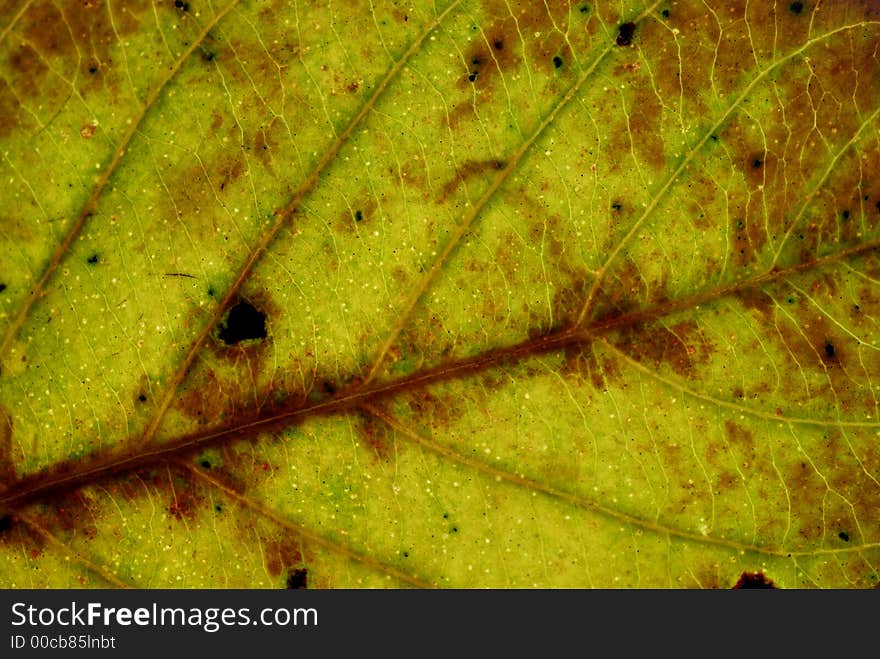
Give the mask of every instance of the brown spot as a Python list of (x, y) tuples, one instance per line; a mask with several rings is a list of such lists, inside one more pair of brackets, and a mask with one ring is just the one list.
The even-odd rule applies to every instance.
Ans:
[(284, 535), (277, 537), (269, 538), (264, 545), (264, 558), (266, 566), (272, 576), (279, 577), (285, 572), (302, 562), (302, 557), (299, 538), (289, 535)]
[(361, 435), (374, 458), (386, 462), (390, 462), (394, 456), (396, 447), (395, 433), (385, 422), (368, 412), (357, 412), (357, 423)]
[(469, 160), (462, 165), (457, 167), (455, 175), (441, 188), (441, 193), (437, 200), (438, 205), (444, 203), (450, 195), (456, 191), (461, 186), (466, 184), (470, 178), (476, 177), (484, 173), (501, 171), (505, 166), (505, 162), (497, 159), (490, 159), (488, 160)]
[(0, 137), (7, 137), (19, 129), (21, 117), (19, 115), (20, 103), (16, 95), (5, 80), (0, 77)]
[(232, 403), (233, 387), (228, 390), (222, 385), (213, 369), (207, 368), (199, 368), (189, 374), (175, 403), (175, 408), (181, 411), (190, 418), (198, 419), (199, 424), (209, 424), (217, 421)]
[(332, 225), (332, 229), (341, 232), (353, 234), (375, 219), (377, 214), (378, 206), (376, 199), (365, 191), (355, 196), (354, 201), (350, 209), (344, 212), (336, 218)]
[(714, 353), (714, 347), (702, 332), (695, 321), (687, 320), (668, 328), (658, 324), (644, 325), (622, 330), (620, 339), (611, 341), (616, 347), (638, 361), (652, 364), (656, 367), (665, 364), (679, 375), (686, 378), (694, 377), (696, 366), (707, 363)]
[(82, 126), (80, 130), (80, 136), (83, 138), (88, 140), (92, 138), (96, 130), (96, 125), (93, 123), (89, 123)]
[(762, 572), (743, 572), (736, 584), (731, 588), (736, 589), (778, 589), (772, 580), (768, 579)]
[[(28, 42), (45, 58), (59, 58), (67, 62), (79, 62), (80, 70), (78, 79), (81, 91), (87, 91), (101, 84), (99, 76), (92, 75), (100, 68), (99, 64), (113, 61), (117, 56), (112, 52), (117, 46), (119, 39), (136, 33), (140, 25), (138, 14), (145, 10), (146, 3), (141, 0), (128, 3), (121, 7), (114, 7), (111, 20), (109, 4), (94, 0), (65, 0), (56, 3), (49, 0), (33, 3), (22, 18), (23, 33)], [(38, 76), (48, 71), (47, 67), (38, 72)]]
[(154, 479), (157, 488), (168, 489), (169, 495), (168, 512), (170, 516), (180, 521), (187, 520), (193, 521), (197, 518), (199, 510), (205, 506), (206, 500), (193, 474), (187, 469), (179, 468), (165, 472), (162, 480)]
[(10, 411), (4, 406), (0, 405), (0, 490), (4, 489), (17, 478), (17, 472), (15, 464), (13, 444), (13, 421)]

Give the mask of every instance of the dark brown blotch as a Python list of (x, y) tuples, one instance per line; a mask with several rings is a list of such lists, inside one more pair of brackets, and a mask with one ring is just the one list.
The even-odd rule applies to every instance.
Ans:
[(452, 194), (461, 186), (466, 185), (468, 181), (484, 174), (491, 175), (492, 172), (497, 172), (503, 169), (506, 165), (505, 161), (498, 159), (488, 159), (486, 160), (470, 160), (457, 167), (454, 176), (449, 179), (441, 188), (440, 195), (437, 200), (438, 204), (444, 203), (448, 198)]
[(733, 589), (778, 589), (774, 582), (768, 578), (763, 572), (743, 572), (738, 581), (734, 584)]

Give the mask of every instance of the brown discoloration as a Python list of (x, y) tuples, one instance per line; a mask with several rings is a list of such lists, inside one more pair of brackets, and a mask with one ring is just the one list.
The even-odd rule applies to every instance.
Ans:
[(333, 230), (351, 234), (356, 233), (368, 225), (372, 225), (377, 218), (378, 204), (374, 196), (365, 190), (354, 197), (354, 200), (349, 210), (345, 211), (337, 217), (332, 226)]
[[(33, 4), (21, 19), (22, 33), (27, 41), (45, 58), (57, 58), (66, 62), (79, 62), (77, 81), (81, 92), (87, 92), (101, 85), (101, 76), (97, 74), (103, 65), (116, 59), (114, 52), (120, 39), (136, 33), (140, 25), (139, 14), (145, 10), (147, 4), (141, 0), (126, 3), (123, 7), (113, 7), (114, 12), (111, 19), (109, 4), (93, 0), (63, 0), (59, 2), (45, 0)], [(39, 71), (38, 76), (42, 76), (49, 70), (45, 67)]]
[(626, 388), (627, 384), (621, 380), (621, 372), (619, 363), (612, 358), (607, 357), (601, 358), (594, 343), (567, 347), (564, 352), (564, 359), (563, 368), (566, 375), (573, 376), (578, 376), (590, 381), (596, 390), (603, 391), (613, 384)]
[(154, 482), (157, 488), (168, 493), (168, 512), (169, 516), (179, 521), (196, 521), (200, 511), (207, 508), (207, 501), (202, 487), (192, 472), (187, 469), (178, 467), (165, 471), (162, 479), (156, 478)]
[(16, 479), (17, 473), (14, 456), (15, 454), (13, 446), (13, 421), (10, 411), (4, 406), (0, 405), (0, 490), (2, 490)]
[(394, 431), (383, 421), (367, 411), (357, 413), (356, 422), (360, 434), (374, 459), (386, 462), (393, 460), (396, 452), (399, 448), (396, 444)]
[(301, 542), (298, 537), (281, 533), (278, 537), (269, 538), (263, 546), (264, 558), (266, 566), (271, 575), (276, 578), (302, 563)]
[(274, 169), (272, 165), (272, 152), (278, 147), (278, 143), (273, 133), (273, 127), (276, 123), (280, 123), (276, 117), (268, 126), (259, 128), (256, 133), (254, 140), (253, 151), (260, 163), (269, 171), (274, 173)]
[(640, 362), (652, 364), (655, 368), (665, 364), (682, 377), (691, 378), (695, 376), (697, 366), (707, 363), (714, 353), (714, 347), (702, 332), (695, 321), (690, 320), (681, 322), (669, 328), (656, 324), (628, 329), (623, 331), (620, 339), (611, 340), (619, 349)]
[(768, 578), (763, 572), (743, 572), (738, 580), (732, 587), (732, 589), (776, 589), (777, 587), (772, 580)]
[(438, 205), (444, 203), (450, 195), (456, 191), (460, 186), (467, 184), (468, 179), (479, 176), (485, 173), (491, 174), (501, 170), (505, 167), (505, 162), (498, 159), (490, 159), (488, 160), (470, 160), (457, 167), (455, 175), (441, 188), (440, 195), (437, 200)]
[(4, 79), (0, 78), (0, 137), (8, 137), (19, 129), (22, 118), (19, 116), (20, 102), (12, 89)]
[(22, 44), (12, 55), (9, 62), (10, 68), (14, 75), (14, 85), (17, 91), (26, 96), (35, 96), (40, 92), (37, 83), (48, 71), (48, 67), (33, 48), (27, 44)]
[(213, 422), (222, 415), (225, 410), (231, 406), (233, 390), (225, 390), (213, 369), (208, 368), (191, 373), (181, 391), (175, 403), (175, 407), (189, 417), (198, 420), (199, 424), (208, 424)]
[(491, 90), (502, 73), (509, 72), (520, 64), (521, 58), (518, 52), (518, 45), (521, 41), (516, 30), (516, 22), (509, 16), (492, 24), (488, 29), (478, 34), (464, 54), (467, 71), (459, 78), (458, 86), (464, 90), (474, 86), (479, 90)]

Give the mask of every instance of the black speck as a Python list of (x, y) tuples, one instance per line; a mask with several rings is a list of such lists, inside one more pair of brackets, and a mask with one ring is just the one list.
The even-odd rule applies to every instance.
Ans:
[(406, 559), (407, 558), (409, 557), (409, 553), (408, 552), (404, 552), (403, 555)]
[(204, 51), (202, 55), (202, 59), (207, 62), (213, 62), (216, 57), (216, 53), (212, 51)]
[(308, 589), (308, 571), (305, 569), (295, 569), (288, 577), (286, 584), (286, 589)]
[(476, 66), (480, 66), (482, 63), (481, 59), (478, 57), (474, 57), (472, 60), (472, 64)]
[(878, 200), (875, 205), (878, 211), (879, 213), (880, 211), (880, 200)]
[(614, 202), (611, 206), (612, 209), (619, 212), (622, 208), (622, 204), (618, 202)]
[(5, 283), (0, 283), (0, 292), (2, 292), (6, 290), (7, 286)]
[(207, 291), (207, 294), (208, 296), (213, 298), (214, 297), (216, 293), (213, 287), (209, 287)]
[(457, 533), (458, 532), (458, 528), (456, 527), (452, 527), (452, 529), (451, 529), (453, 533)]
[(771, 580), (768, 580), (764, 574), (760, 572), (754, 573), (743, 572), (739, 580), (733, 587), (733, 589), (775, 589), (777, 588)]
[(834, 345), (830, 342), (826, 342), (824, 348), (825, 353), (828, 359), (835, 360), (836, 353)]
[(144, 394), (142, 393), (138, 395), (138, 401), (142, 402), (146, 402), (147, 398), (148, 397)]
[(755, 169), (759, 169), (763, 166), (763, 162), (760, 158), (755, 158), (752, 163), (752, 167)]
[(205, 459), (200, 461), (200, 466), (205, 469), (211, 469), (211, 462)]
[(468, 80), (471, 82), (475, 82), (475, 81), (477, 77), (477, 73), (475, 72), (473, 73), (472, 73), (468, 76)]
[(355, 213), (355, 221), (360, 223), (363, 219), (363, 214), (362, 210), (357, 210)]
[(267, 338), (265, 314), (258, 310), (246, 301), (242, 301), (231, 307), (217, 337), (227, 345), (236, 344), (246, 340)]
[(841, 212), (841, 217), (844, 221), (849, 220), (850, 216), (850, 212), (849, 210), (845, 210)]
[(97, 254), (93, 254), (87, 259), (87, 263), (92, 264), (97, 264), (99, 260), (99, 256)]
[(838, 533), (838, 535), (839, 539), (845, 542), (847, 542), (851, 539), (848, 533), (844, 531), (842, 531)]
[(180, 9), (185, 12), (188, 12), (190, 7), (189, 3), (185, 2), (182, 0), (175, 0), (174, 4), (176, 8)]
[(0, 533), (3, 533), (10, 529), (12, 525), (12, 520), (9, 515), (5, 515), (2, 517), (0, 517)]
[(321, 385), (321, 388), (323, 392), (331, 396), (335, 394), (337, 390), (333, 383), (328, 380), (324, 380)]
[(617, 45), (622, 46), (627, 46), (632, 43), (632, 39), (635, 33), (636, 27), (635, 23), (631, 22), (627, 22), (619, 26), (619, 32), (616, 41)]
[(792, 13), (796, 15), (800, 15), (804, 8), (803, 2), (796, 1), (790, 4), (789, 8)]
[(795, 300), (792, 298), (788, 298), (787, 301), (790, 304), (794, 304)]
[(222, 507), (220, 504), (216, 504), (214, 508), (217, 513), (223, 512), (222, 511)]
[(590, 5), (586, 3), (582, 4), (579, 8), (580, 13), (585, 14), (589, 13), (590, 11)]
[(97, 73), (98, 69), (98, 67), (94, 65), (91, 65), (88, 70), (90, 74), (94, 74)]
[(670, 10), (668, 9), (664, 9), (661, 13), (664, 18), (668, 18), (670, 15)]
[(717, 135), (713, 134), (710, 137), (711, 140), (715, 142), (717, 142), (719, 139)]
[(558, 56), (554, 56), (552, 60), (555, 68), (561, 68), (563, 64), (563, 62), (562, 58)]
[(503, 50), (504, 45), (502, 40), (495, 40), (493, 43), (493, 47), (497, 50)]

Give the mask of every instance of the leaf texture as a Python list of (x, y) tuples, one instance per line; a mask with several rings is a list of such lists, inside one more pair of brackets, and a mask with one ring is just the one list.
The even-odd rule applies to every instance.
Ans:
[(387, 587), (730, 587), (752, 572), (780, 587), (874, 587), (880, 577), (880, 259), (880, 6), (870, 0), (787, 2), (518, 2), (498, 0), (435, 2), (90, 2), (26, 0), (0, 6), (0, 136), (5, 184), (0, 191), (0, 580), (7, 587)]

